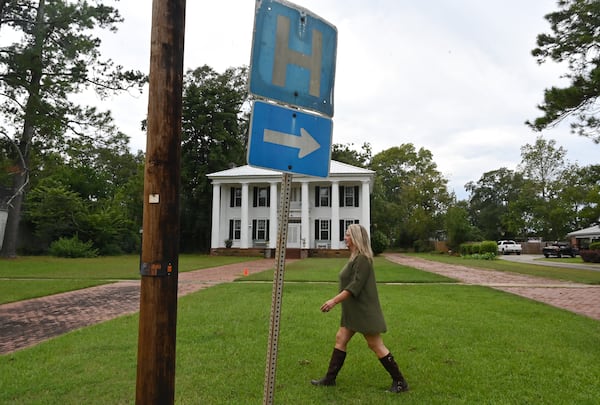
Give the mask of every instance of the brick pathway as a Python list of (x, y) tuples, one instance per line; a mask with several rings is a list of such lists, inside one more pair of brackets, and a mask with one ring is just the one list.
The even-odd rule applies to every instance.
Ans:
[(575, 283), (544, 278), (490, 270), (483, 270), (471, 268), (465, 266), (445, 264), (397, 254), (385, 254), (388, 260), (404, 265), (449, 277), (468, 284), (485, 286), (517, 295), (544, 303), (595, 319), (600, 320), (600, 286)]
[[(0, 305), (0, 354), (7, 354), (31, 346), (73, 330), (129, 314), (136, 313), (139, 309), (139, 281), (123, 281), (111, 284), (35, 299)], [(445, 264), (397, 254), (387, 254), (386, 258), (397, 263), (450, 277), (467, 284), (486, 286), (539, 301), (583, 315), (600, 320), (600, 287), (495, 271), (474, 269), (469, 267)], [(180, 273), (178, 283), (179, 297), (216, 284), (232, 281), (243, 275), (245, 269), (250, 274), (275, 267), (275, 261), (271, 259), (263, 259), (254, 261), (189, 272)]]
[[(34, 299), (0, 305), (0, 354), (7, 354), (31, 346), (73, 330), (139, 311), (140, 281), (121, 281), (115, 283)], [(243, 275), (245, 269), (250, 274), (275, 267), (275, 259), (262, 259), (253, 261), (188, 272), (180, 273), (178, 281), (178, 296), (182, 296), (216, 284), (233, 281)]]

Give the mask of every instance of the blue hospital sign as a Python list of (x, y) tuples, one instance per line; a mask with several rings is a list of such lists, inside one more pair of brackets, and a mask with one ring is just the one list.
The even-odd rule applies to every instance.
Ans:
[(333, 101), (337, 38), (337, 28), (307, 10), (285, 1), (258, 0), (256, 10), (249, 83), (250, 92), (258, 96), (319, 112), (331, 117), (333, 116)]

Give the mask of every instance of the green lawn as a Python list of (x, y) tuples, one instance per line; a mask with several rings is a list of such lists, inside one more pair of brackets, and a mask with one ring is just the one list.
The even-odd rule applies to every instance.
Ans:
[[(139, 255), (128, 255), (85, 259), (72, 259), (43, 256), (22, 257), (15, 259), (0, 259), (0, 304), (65, 292), (126, 279), (139, 279)], [(179, 258), (179, 271), (184, 272), (257, 259), (255, 258), (231, 257), (182, 254)]]
[[(278, 404), (600, 404), (600, 391), (597, 386), (600, 376), (600, 322), (509, 294), (482, 287), (458, 285), (398, 266), (377, 264), (380, 297), (388, 325), (385, 342), (394, 354), (411, 387), (410, 392), (397, 395), (384, 392), (391, 381), (360, 335), (351, 342), (346, 362), (338, 378), (338, 387), (313, 387), (308, 381), (325, 373), (339, 322), (339, 307), (326, 314), (319, 312), (321, 303), (336, 293), (340, 260), (313, 259), (287, 265), (283, 301), (275, 399)], [(262, 404), (265, 363), (272, 284), (243, 277), (239, 282), (220, 285), (180, 298), (178, 308), (176, 394), (176, 404)], [(134, 404), (135, 392), (138, 317), (133, 315), (85, 328), (10, 355), (0, 356), (0, 404)], [(404, 281), (405, 273), (415, 284), (383, 284), (384, 280)]]

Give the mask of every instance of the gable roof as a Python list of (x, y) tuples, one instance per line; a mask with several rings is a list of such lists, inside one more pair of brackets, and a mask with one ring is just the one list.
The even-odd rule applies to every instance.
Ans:
[[(245, 165), (213, 173), (207, 174), (207, 178), (214, 180), (227, 180), (257, 178), (265, 179), (268, 178), (280, 178), (283, 173), (279, 171)], [(337, 161), (331, 159), (330, 164), (329, 178), (351, 177), (352, 178), (365, 178), (372, 181), (375, 172), (371, 170), (358, 167)], [(293, 178), (311, 178), (318, 179), (320, 178), (298, 174), (294, 174)]]
[(600, 225), (594, 225), (594, 226), (583, 229), (576, 231), (571, 232), (567, 234), (568, 237), (585, 238), (587, 238), (600, 237)]

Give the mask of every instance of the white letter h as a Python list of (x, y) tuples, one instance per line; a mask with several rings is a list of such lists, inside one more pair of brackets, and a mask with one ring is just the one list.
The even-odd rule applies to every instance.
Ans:
[(310, 73), (309, 94), (316, 97), (320, 96), (321, 69), (322, 61), (322, 33), (317, 30), (312, 30), (312, 55), (306, 55), (289, 48), (290, 26), (290, 18), (280, 15), (277, 18), (276, 42), (272, 80), (273, 84), (278, 86), (285, 87), (287, 65), (291, 64), (306, 68)]

